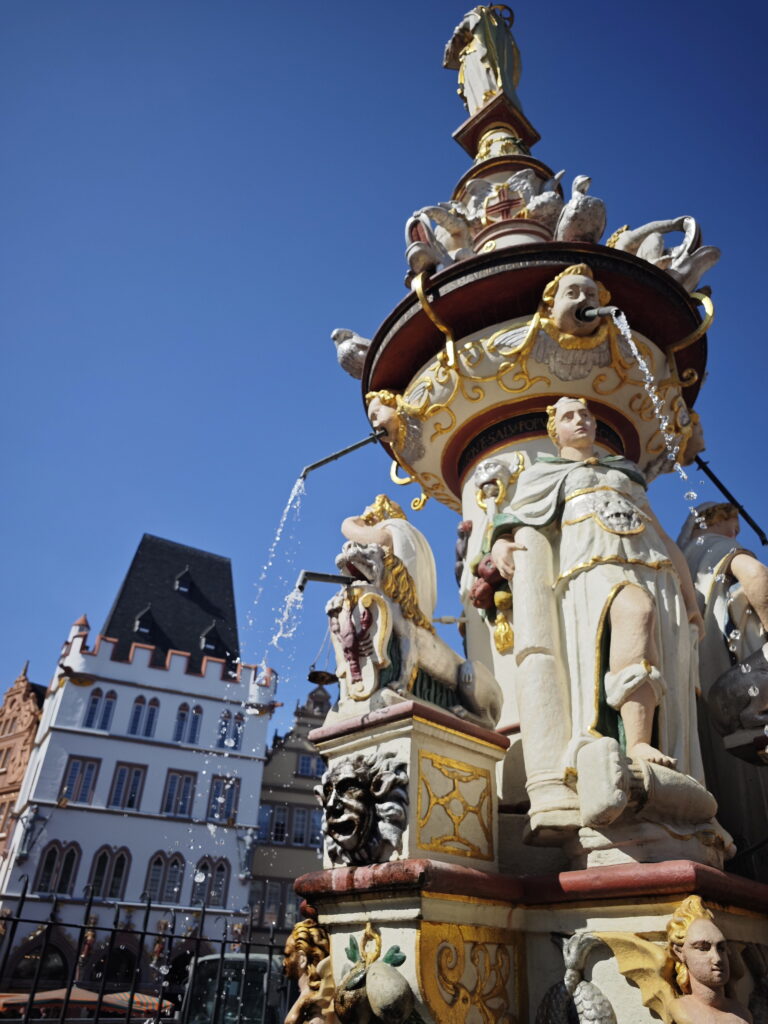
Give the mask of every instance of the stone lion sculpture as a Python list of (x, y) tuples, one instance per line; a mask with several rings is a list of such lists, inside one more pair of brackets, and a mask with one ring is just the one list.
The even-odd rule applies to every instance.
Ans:
[(415, 584), (402, 559), (378, 545), (347, 541), (335, 562), (340, 570), (360, 581), (360, 585), (342, 590), (326, 605), (334, 645), (342, 657), (336, 671), (342, 682), (342, 700), (362, 701), (379, 694), (379, 702), (390, 703), (394, 694), (415, 696), (430, 701), (461, 717), (491, 728), (497, 723), (501, 710), (501, 691), (494, 677), (483, 665), (467, 661), (441, 640), (419, 603)]

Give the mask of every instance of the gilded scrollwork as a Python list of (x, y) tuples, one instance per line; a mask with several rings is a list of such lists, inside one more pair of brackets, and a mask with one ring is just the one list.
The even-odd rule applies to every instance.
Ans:
[(419, 827), (419, 847), (430, 851), (485, 860), (493, 860), (492, 805), (492, 789), (490, 773), (485, 769), (426, 751), (420, 751), (419, 763), (418, 817)]
[(513, 934), (505, 930), (478, 926), (423, 922), (419, 938), (419, 961), (421, 985), (425, 1000), (435, 1019), (444, 1024), (466, 1024), (480, 1020), (485, 1024), (517, 1024), (519, 999), (518, 980), (520, 970), (518, 945)]

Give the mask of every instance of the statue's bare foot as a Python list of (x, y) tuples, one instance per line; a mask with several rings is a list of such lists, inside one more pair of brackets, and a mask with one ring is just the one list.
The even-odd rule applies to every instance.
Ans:
[(649, 762), (659, 764), (675, 770), (678, 761), (674, 758), (664, 754), (659, 750), (644, 742), (641, 742), (636, 744), (627, 751), (628, 755), (633, 758), (637, 758)]

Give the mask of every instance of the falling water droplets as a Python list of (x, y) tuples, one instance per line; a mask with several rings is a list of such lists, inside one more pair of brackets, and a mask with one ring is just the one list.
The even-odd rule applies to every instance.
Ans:
[(198, 871), (194, 876), (194, 882), (199, 884), (203, 883), (206, 879), (206, 875), (203, 871)]
[[(652, 371), (638, 347), (634, 339), (626, 315), (617, 311), (614, 315), (614, 321), (617, 327), (639, 367), (642, 373), (644, 381), (644, 388), (650, 400), (660, 426), (666, 452), (666, 459), (674, 464), (674, 468), (681, 480), (687, 480), (688, 476), (678, 459), (680, 446), (676, 437), (672, 431), (669, 417), (664, 411), (664, 404), (660, 396)], [(696, 494), (692, 498), (686, 500), (695, 500)]]
[(747, 691), (749, 696), (753, 698), (759, 696), (759, 688), (756, 686), (750, 686)]
[(698, 496), (697, 492), (692, 490), (688, 490), (684, 495), (684, 499), (689, 502), (693, 502), (697, 500)]

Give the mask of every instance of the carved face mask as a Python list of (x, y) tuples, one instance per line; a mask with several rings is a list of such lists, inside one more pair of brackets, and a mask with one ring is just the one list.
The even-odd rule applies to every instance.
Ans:
[(346, 764), (331, 774), (323, 789), (323, 799), (328, 833), (341, 848), (348, 851), (354, 850), (366, 842), (372, 830), (375, 818), (374, 803), (369, 784), (365, 781)]

